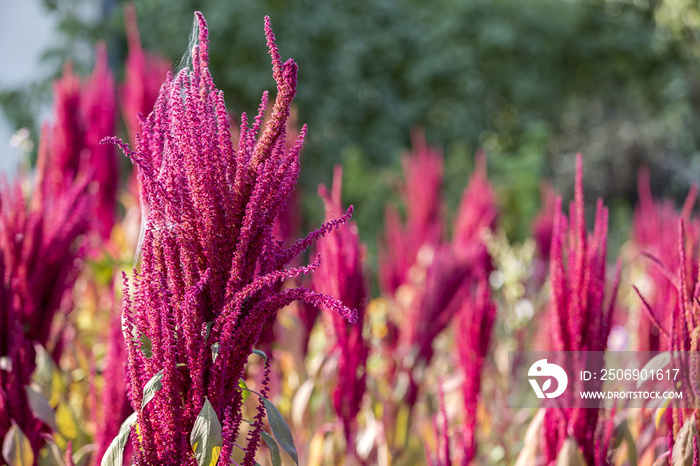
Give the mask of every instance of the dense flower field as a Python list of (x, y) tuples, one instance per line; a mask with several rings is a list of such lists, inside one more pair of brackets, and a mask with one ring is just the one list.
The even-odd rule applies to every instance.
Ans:
[[(652, 196), (647, 171), (639, 172), (639, 201), (628, 240), (621, 251), (608, 250), (608, 209), (600, 199), (593, 209), (584, 192), (585, 154), (575, 156), (575, 192), (568, 209), (549, 185), (543, 182), (541, 211), (532, 221), (531, 239), (513, 245), (502, 231), (498, 198), (487, 177), (488, 154), (480, 151), (456, 212), (448, 212), (443, 193), (445, 168), (441, 150), (428, 144), (420, 128), (412, 134), (413, 148), (402, 158), (403, 180), (397, 191), (402, 204), (387, 203), (375, 272), (369, 267), (366, 247), (343, 197), (343, 168), (336, 166), (331, 185), (317, 188), (326, 218), (317, 230), (303, 234), (297, 181), (303, 166), (303, 142), (312, 128), (297, 125), (293, 103), (298, 87), (296, 62), (282, 59), (269, 17), (260, 30), (268, 45), (276, 91), (264, 94), (255, 114), (231, 114), (209, 68), (209, 31), (202, 13), (195, 13), (194, 29), (182, 69), (170, 70), (167, 60), (142, 50), (133, 10), (128, 11), (129, 52), (124, 81), (118, 84), (108, 66), (105, 47), (98, 44), (92, 76), (78, 77), (69, 63), (55, 84), (53, 117), (42, 128), (36, 167), (0, 183), (0, 430), (3, 460), (10, 465), (223, 465), (338, 464), (695, 465), (700, 464), (695, 399), (700, 396), (697, 366), (689, 369), (678, 384), (691, 401), (595, 409), (577, 402), (540, 408), (516, 408), (509, 405), (509, 352), (697, 351), (700, 340), (700, 220), (695, 213), (697, 190), (692, 188), (682, 209)], [(121, 151), (135, 168), (123, 177), (118, 173)], [(124, 121), (128, 143), (117, 137), (119, 117)]]

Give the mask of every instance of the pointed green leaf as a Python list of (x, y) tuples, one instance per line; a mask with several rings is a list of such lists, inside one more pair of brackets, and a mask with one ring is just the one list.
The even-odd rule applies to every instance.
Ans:
[(56, 423), (58, 427), (58, 432), (67, 439), (72, 440), (76, 439), (79, 433), (79, 429), (75, 417), (67, 403), (63, 400), (61, 400), (56, 407)]
[(270, 450), (271, 456), (272, 466), (281, 466), (281, 459), (280, 452), (279, 448), (275, 439), (271, 436), (265, 431), (261, 429), (261, 435)]
[(693, 444), (694, 437), (698, 435), (698, 431), (696, 427), (696, 418), (694, 414), (692, 417), (685, 422), (680, 430), (674, 443), (671, 455), (671, 466), (680, 466), (693, 465), (693, 455), (694, 451)]
[(72, 456), (73, 463), (77, 466), (88, 466), (89, 464), (93, 464), (93, 458), (97, 452), (97, 444), (88, 444), (77, 450)]
[(55, 385), (54, 380), (59, 374), (57, 369), (53, 360), (43, 346), (38, 343), (34, 344), (36, 356), (35, 359), (35, 369), (32, 374), (31, 379), (34, 383), (49, 401), (50, 405), (55, 406), (52, 402), (57, 402), (54, 398), (53, 394)]
[(575, 439), (569, 436), (565, 441), (556, 458), (556, 466), (586, 466), (586, 462), (583, 456), (583, 454)]
[(218, 356), (220, 346), (219, 342), (215, 343), (211, 346), (212, 356), (212, 362), (215, 362)]
[(29, 440), (13, 420), (12, 425), (5, 435), (2, 447), (2, 456), (9, 466), (32, 466), (34, 463), (34, 455)]
[(249, 397), (251, 392), (248, 388), (246, 383), (244, 379), (240, 378), (238, 382), (238, 386), (242, 389), (242, 401), (245, 402)]
[(222, 427), (212, 406), (208, 399), (205, 398), (204, 404), (196, 420), (191, 433), (190, 442), (193, 448), (196, 460), (199, 466), (213, 466), (217, 463), (223, 442), (222, 435)]
[(152, 343), (149, 337), (144, 333), (142, 333), (139, 338), (141, 345), (140, 349), (146, 358), (150, 359), (152, 356)]
[(268, 399), (263, 397), (262, 399), (265, 407), (270, 427), (275, 438), (284, 451), (288, 453), (298, 466), (298, 455), (294, 443), (291, 431), (284, 418), (275, 406)]
[(263, 359), (265, 362), (268, 359), (266, 353), (262, 352), (264, 351), (254, 349), (252, 352), (252, 353), (257, 355)]
[(141, 409), (145, 407), (147, 403), (151, 401), (157, 392), (162, 389), (163, 370), (161, 370), (150, 379), (145, 386), (143, 393)]
[(59, 431), (56, 421), (55, 413), (45, 396), (37, 390), (28, 385), (25, 386), (25, 390), (30, 408), (35, 417), (43, 422), (51, 428), (55, 432)]
[(206, 341), (209, 337), (214, 324), (214, 321), (210, 321), (205, 323), (206, 327), (204, 333), (204, 340)]
[(137, 413), (133, 412), (122, 424), (119, 433), (112, 441), (104, 455), (101, 461), (101, 466), (122, 466), (123, 462), (123, 452), (127, 442), (131, 430), (131, 426), (135, 424), (137, 420)]

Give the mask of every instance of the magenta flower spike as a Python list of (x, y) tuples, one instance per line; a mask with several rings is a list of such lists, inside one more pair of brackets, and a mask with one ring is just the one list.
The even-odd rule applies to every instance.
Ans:
[(13, 303), (12, 285), (5, 279), (7, 272), (4, 253), (0, 260), (0, 272), (3, 278), (3, 283), (0, 287), (0, 363), (0, 419), (0, 443), (4, 438), (13, 424), (17, 425), (28, 438), (34, 452), (38, 452), (43, 442), (40, 437), (42, 423), (34, 418), (31, 412), (24, 387), (29, 383), (34, 367), (34, 350), (31, 343), (24, 335), (20, 318), (20, 313)]
[(415, 262), (420, 248), (424, 244), (436, 245), (442, 236), (443, 207), (441, 197), (443, 178), (443, 160), (440, 152), (426, 144), (424, 133), (414, 130), (412, 134), (413, 151), (402, 158), (404, 182), (400, 189), (401, 196), (406, 212), (406, 221), (404, 226), (396, 209), (388, 208), (385, 215), (385, 230), (383, 242), (386, 246), (380, 249), (379, 272), (380, 285), (385, 293), (393, 295), (398, 287), (405, 282), (408, 271)]
[[(353, 209), (288, 247), (279, 244), (272, 235), (273, 224), (294, 188), (299, 173), (299, 153), (307, 130), (305, 125), (291, 151), (285, 151), (285, 125), (296, 89), (297, 65), (292, 59), (282, 64), (268, 17), (264, 23), (277, 92), (270, 118), (263, 127), (263, 115), (269, 96), (265, 93), (251, 128), (245, 113), (241, 118), (239, 150), (234, 152), (223, 93), (215, 88), (208, 66), (208, 31), (202, 13), (196, 12), (197, 42), (192, 49), (192, 66), (166, 79), (152, 112), (142, 122), (134, 151), (115, 138), (107, 140), (119, 144), (138, 168), (144, 219), (144, 236), (141, 249), (141, 268), (131, 282), (124, 277), (123, 322), (127, 346), (129, 387), (132, 405), (138, 414), (139, 435), (131, 435), (135, 462), (142, 464), (195, 464), (189, 438), (196, 418), (208, 400), (222, 426), (222, 458), (229, 461), (242, 424), (242, 390), (237, 385), (266, 319), (280, 308), (298, 299), (336, 312), (353, 323), (358, 314), (330, 296), (299, 287), (276, 292), (275, 285), (280, 281), (312, 272), (319, 264), (288, 269), (286, 265), (318, 239), (348, 220)], [(253, 466), (262, 428), (262, 415), (258, 415), (249, 430), (243, 465)], [(141, 409), (146, 383), (162, 371), (162, 389)], [(150, 342), (150, 351), (143, 351), (142, 341)]]
[(29, 199), (26, 204), (19, 179), (12, 186), (3, 181), (0, 185), (0, 243), (5, 265), (5, 283), (12, 288), (14, 305), (20, 314), (19, 320), (22, 325), (27, 325), (26, 338), (46, 346), (51, 334), (51, 323), (56, 312), (70, 310), (69, 294), (78, 272), (78, 261), (84, 252), (84, 243), (80, 238), (88, 231), (90, 210), (93, 204), (93, 196), (88, 192), (90, 179), (82, 176), (60, 193), (53, 192), (49, 181), (59, 170), (54, 164), (51, 140), (48, 136), (48, 126), (44, 126), (39, 147), (36, 182)]
[[(617, 274), (608, 303), (604, 302), (606, 283), (607, 210), (599, 198), (597, 205), (593, 234), (587, 234), (584, 213), (582, 160), (580, 153), (576, 159), (577, 165), (574, 201), (570, 205), (568, 222), (561, 210), (561, 199), (557, 198), (550, 259), (551, 300), (550, 304), (552, 351), (605, 351), (611, 326), (612, 314), (620, 276), (620, 264), (618, 260)], [(545, 451), (548, 462), (554, 461), (568, 435), (572, 435), (581, 449), (588, 464), (595, 464), (597, 445), (602, 441), (596, 435), (599, 418), (598, 409), (573, 408), (557, 409), (547, 409), (545, 420)], [(600, 389), (600, 381), (594, 381), (590, 390)], [(567, 371), (575, 371), (576, 367), (567, 367)]]
[[(700, 325), (698, 317), (700, 313), (700, 273), (697, 262), (693, 260), (698, 254), (698, 241), (687, 233), (685, 220), (678, 219), (677, 252), (667, 261), (678, 263), (674, 272), (660, 260), (652, 255), (648, 256), (672, 287), (667, 299), (674, 303), (673, 307), (667, 308), (669, 314), (664, 321), (659, 320), (651, 304), (635, 286), (634, 289), (640, 299), (642, 306), (654, 327), (662, 337), (662, 341), (668, 343), (666, 349), (675, 352), (700, 351), (700, 340), (697, 336)], [(698, 376), (697, 362), (676, 361), (680, 367), (689, 367), (688, 371), (681, 371), (680, 378), (681, 389), (688, 399), (680, 403), (674, 401), (672, 408), (667, 410), (665, 416), (669, 430), (668, 435), (669, 450), (672, 450), (680, 429), (695, 413), (694, 407), (700, 397), (700, 389), (697, 384)]]
[(556, 203), (556, 194), (550, 183), (544, 181), (540, 186), (541, 200), (542, 204), (539, 212), (535, 217), (532, 223), (532, 235), (535, 240), (539, 255), (545, 262), (549, 260), (553, 231)]
[(475, 288), (462, 300), (457, 319), (456, 345), (458, 349), (459, 363), (465, 377), (462, 388), (465, 418), (463, 428), (463, 438), (462, 442), (464, 453), (463, 464), (470, 464), (476, 453), (476, 415), (481, 385), (481, 372), (488, 349), (493, 326), (496, 316), (496, 305), (491, 299), (490, 289), (487, 276), (485, 274), (478, 278)]
[(115, 86), (113, 77), (107, 66), (107, 52), (104, 44), (99, 44), (96, 48), (96, 57), (94, 70), (89, 80), (83, 82), (73, 73), (71, 64), (65, 65), (63, 76), (54, 83), (55, 114), (56, 120), (52, 127), (51, 150), (54, 168), (49, 175), (49, 187), (55, 193), (59, 193), (69, 187), (83, 170), (89, 176), (92, 184), (90, 189), (96, 193), (96, 200), (93, 207), (95, 216), (92, 227), (104, 240), (109, 238), (114, 221), (114, 210), (118, 176), (118, 166), (114, 148), (100, 144), (101, 139), (115, 133), (116, 105)]
[(4, 437), (11, 424), (15, 423), (29, 439), (36, 455), (44, 442), (42, 435), (48, 429), (31, 414), (25, 391), (35, 367), (34, 342), (39, 343), (53, 353), (55, 360), (60, 357), (61, 332), (51, 324), (58, 313), (68, 313), (72, 306), (71, 293), (85, 249), (84, 234), (88, 231), (89, 215), (92, 210), (93, 196), (89, 191), (89, 178), (81, 175), (62, 191), (54, 192), (50, 183), (53, 177), (62, 173), (56, 166), (56, 156), (48, 125), (44, 125), (39, 146), (35, 182), (29, 199), (25, 201), (21, 178), (9, 185), (4, 179), (0, 183), (0, 266), (2, 281), (0, 288), (0, 358), (4, 361), (0, 370), (0, 438)]
[(93, 464), (98, 466), (103, 456), (113, 439), (119, 432), (119, 428), (132, 412), (126, 385), (127, 380), (126, 367), (127, 357), (121, 322), (121, 308), (113, 308), (107, 338), (107, 351), (102, 372), (104, 381), (99, 404), (99, 416), (96, 420), (95, 442), (97, 446), (96, 452), (93, 456)]
[(427, 464), (430, 466), (452, 466), (452, 457), (450, 448), (449, 423), (444, 397), (444, 393), (442, 384), (442, 380), (438, 380), (438, 389), (439, 413), (433, 416), (432, 421), (433, 432), (435, 443), (435, 448), (433, 449), (426, 443), (425, 447)]
[[(672, 315), (680, 305), (674, 284), (669, 280), (666, 270), (676, 270), (680, 267), (679, 240), (676, 230), (669, 225), (677, 225), (682, 218), (686, 226), (685, 235), (690, 243), (695, 245), (687, 256), (689, 262), (686, 267), (696, 268), (697, 260), (695, 252), (700, 240), (700, 225), (697, 219), (691, 219), (690, 214), (697, 198), (697, 188), (693, 187), (688, 194), (683, 208), (680, 213), (676, 211), (673, 201), (669, 199), (659, 202), (654, 201), (651, 193), (648, 170), (641, 169), (638, 175), (639, 203), (635, 209), (632, 228), (632, 238), (637, 249), (644, 257), (642, 264), (650, 286), (644, 297), (651, 313), (643, 312), (640, 317), (638, 336), (640, 351), (657, 351), (670, 349), (671, 342), (658, 329), (654, 322), (662, 324), (666, 328), (670, 328)], [(664, 267), (660, 267), (656, 258), (663, 258)]]
[(475, 157), (475, 170), (463, 194), (457, 217), (454, 225), (453, 244), (456, 253), (463, 260), (470, 262), (473, 268), (488, 271), (492, 270), (491, 260), (481, 235), (484, 229), (494, 229), (498, 212), (495, 200), (495, 195), (487, 177), (486, 162), (486, 154), (482, 151), (478, 151)]
[[(356, 324), (350, 324), (338, 314), (332, 314), (332, 328), (339, 360), (337, 384), (333, 392), (333, 406), (338, 417), (342, 422), (349, 450), (354, 452), (355, 419), (360, 410), (366, 386), (365, 368), (369, 350), (368, 342), (363, 338), (363, 325), (367, 296), (367, 279), (364, 273), (365, 250), (359, 239), (357, 227), (353, 222), (333, 235), (320, 240), (317, 248), (323, 262), (313, 277), (313, 286), (316, 291), (336, 297), (347, 307), (357, 309), (358, 313), (358, 320)], [(335, 166), (332, 189), (330, 195), (322, 184), (319, 189), (320, 195), (324, 200), (327, 222), (342, 215), (341, 193), (342, 181), (342, 170), (340, 166)]]

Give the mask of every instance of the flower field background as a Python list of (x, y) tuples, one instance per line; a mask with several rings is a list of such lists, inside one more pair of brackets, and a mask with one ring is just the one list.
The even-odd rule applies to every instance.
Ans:
[[(700, 465), (695, 411), (672, 403), (659, 407), (512, 409), (508, 405), (508, 351), (698, 351), (700, 237), (696, 177), (700, 15), (697, 5), (680, 1), (637, 2), (532, 0), (526, 9), (518, 2), (437, 2), (430, 12), (416, 2), (305, 3), (151, 2), (123, 6), (107, 2), (100, 22), (84, 23), (73, 13), (81, 1), (46, 2), (63, 20), (65, 47), (51, 51), (61, 70), (46, 91), (52, 109), (49, 121), (35, 122), (42, 86), (2, 91), (0, 104), (28, 138), (39, 135), (25, 167), (0, 182), (0, 431), (3, 461), (10, 465), (233, 464), (299, 464)], [(69, 55), (82, 42), (95, 50), (91, 65)], [(696, 396), (697, 379), (683, 380)]]

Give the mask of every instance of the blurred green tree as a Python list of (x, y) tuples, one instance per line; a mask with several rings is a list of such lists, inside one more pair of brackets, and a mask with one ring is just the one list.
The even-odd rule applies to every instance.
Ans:
[[(700, 146), (699, 115), (700, 9), (693, 0), (511, 0), (359, 0), (355, 1), (207, 0), (144, 0), (136, 2), (144, 47), (171, 57), (176, 67), (187, 46), (183, 33), (191, 27), (193, 10), (199, 9), (210, 19), (212, 71), (218, 86), (225, 91), (228, 106), (238, 113), (255, 109), (262, 91), (272, 88), (262, 32), (262, 16), (271, 16), (283, 55), (299, 62), (298, 120), (309, 123), (309, 139), (303, 155), (303, 184), (313, 194), (318, 181), (329, 181), (334, 163), (348, 163), (345, 200), (358, 206), (356, 220), (371, 248), (383, 214), (381, 204), (389, 196), (399, 175), (397, 156), (408, 146), (410, 129), (418, 123), (425, 128), (429, 142), (446, 148), (449, 203), (455, 205), (473, 162), (472, 151), (483, 146), (489, 155), (489, 169), (507, 214), (504, 226), (513, 239), (528, 235), (530, 220), (539, 203), (538, 186), (541, 177), (552, 177), (558, 190), (568, 193), (573, 179), (573, 153), (584, 151), (589, 193), (633, 201), (636, 169), (642, 162), (656, 167), (654, 182), (683, 192), (697, 172), (685, 168)], [(89, 0), (44, 0), (46, 6), (60, 17), (64, 41), (47, 55), (61, 60), (82, 49), (78, 45), (106, 36), (115, 66), (121, 66), (125, 52), (122, 1), (100, 1), (100, 18), (87, 20), (77, 13)], [(5, 90), (0, 101), (12, 117), (14, 104), (22, 100)], [(321, 218), (320, 202), (314, 200), (316, 220)]]

